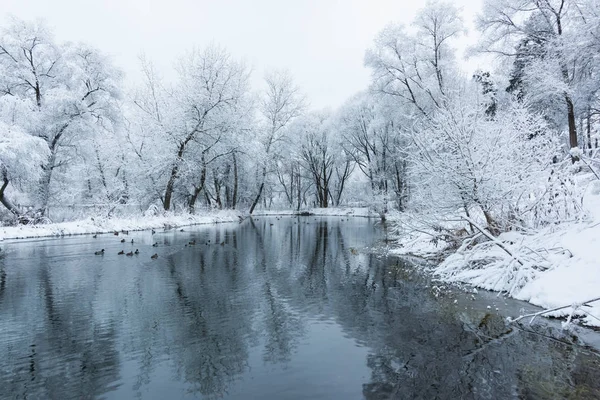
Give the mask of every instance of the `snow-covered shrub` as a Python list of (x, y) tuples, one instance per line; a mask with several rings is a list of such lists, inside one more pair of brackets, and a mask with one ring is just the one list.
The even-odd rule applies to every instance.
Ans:
[(523, 216), (547, 190), (546, 183), (552, 172), (553, 155), (558, 153), (560, 144), (553, 133), (547, 128), (541, 115), (531, 114), (525, 105), (514, 101), (504, 108), (500, 108), (493, 119), (486, 114), (486, 109), (473, 89), (466, 88), (460, 94), (451, 99), (429, 119), (423, 121), (413, 134), (414, 150), (410, 156), (413, 166), (411, 170), (413, 182), (421, 182), (414, 188), (412, 197), (416, 208), (440, 214), (462, 212), (469, 217), (474, 213), (480, 213), (489, 229), (496, 233), (510, 229), (523, 223)]

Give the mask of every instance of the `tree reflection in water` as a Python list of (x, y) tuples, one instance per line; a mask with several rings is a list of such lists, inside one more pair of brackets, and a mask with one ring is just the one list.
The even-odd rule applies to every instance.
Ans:
[[(501, 316), (480, 311), (466, 311), (430, 294), (425, 281), (396, 259), (379, 258), (367, 250), (381, 235), (373, 221), (286, 217), (279, 220), (264, 218), (214, 227), (201, 227), (155, 235), (140, 233), (135, 236), (143, 255), (154, 252), (150, 246), (158, 236), (160, 256), (156, 261), (144, 256), (126, 260), (116, 255), (118, 245), (109, 238), (77, 238), (6, 244), (0, 267), (0, 398), (162, 398), (176, 396), (211, 398), (357, 398), (378, 399), (399, 398), (600, 398), (598, 357), (587, 350), (534, 334), (508, 328)], [(104, 257), (88, 257), (100, 243), (108, 250)], [(196, 246), (183, 246), (194, 239)]]

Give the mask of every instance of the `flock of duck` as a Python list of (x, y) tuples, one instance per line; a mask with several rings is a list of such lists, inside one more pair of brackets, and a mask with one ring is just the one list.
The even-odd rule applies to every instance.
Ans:
[[(135, 249), (135, 251), (130, 251), (126, 253), (123, 249), (116, 254), (120, 255), (124, 255), (130, 257), (140, 254), (139, 249)], [(101, 250), (95, 252), (94, 254), (98, 256), (104, 255), (105, 251), (105, 249), (101, 249)], [(156, 259), (158, 258), (158, 254), (156, 253), (151, 256), (151, 259)], [(120, 240), (120, 243), (125, 243), (126, 241), (124, 238)], [(155, 242), (152, 246), (154, 247), (158, 247), (158, 243)], [(114, 233), (115, 237), (119, 235), (119, 232), (115, 231)], [(130, 234), (129, 233), (128, 231), (122, 231), (122, 233), (126, 234)], [(135, 243), (133, 238), (130, 242), (132, 245)], [(96, 238), (97, 238), (97, 234), (95, 234), (91, 237)], [(152, 230), (152, 234), (156, 233), (154, 232), (156, 231)]]
[[(123, 249), (116, 254), (120, 255), (124, 255), (130, 257), (135, 255), (139, 255), (140, 253), (138, 249), (134, 251), (130, 251), (126, 253)], [(98, 256), (104, 255), (106, 249), (102, 249), (93, 253)], [(185, 247), (192, 246), (196, 245), (196, 240), (194, 239), (186, 244)], [(158, 259), (158, 254), (156, 253), (151, 256), (151, 259)], [(130, 231), (121, 231), (121, 233), (128, 235)], [(119, 237), (119, 232), (115, 230), (114, 235)], [(154, 247), (158, 247), (158, 243), (156, 242), (151, 245)], [(126, 241), (124, 238), (119, 241), (124, 244)], [(135, 243), (133, 239), (129, 242), (133, 245)], [(210, 239), (205, 244), (210, 246)], [(218, 244), (222, 245), (221, 246), (225, 245), (225, 241)], [(156, 232), (153, 228), (152, 232), (153, 236)], [(97, 238), (97, 234), (95, 234), (91, 237)], [(277, 220), (281, 219), (281, 217), (276, 217)], [(184, 231), (183, 229), (180, 229), (180, 233)], [(254, 220), (259, 221), (259, 217)], [(273, 226), (273, 222), (268, 225)], [(303, 223), (308, 224), (308, 221)], [(345, 221), (342, 218), (341, 221)], [(293, 223), (296, 224), (296, 222)]]
[[(140, 255), (139, 249), (135, 249), (135, 251), (130, 251), (126, 253), (123, 249), (116, 254), (123, 255), (131, 257), (135, 255)], [(105, 248), (100, 250), (93, 253), (98, 256), (101, 256), (105, 254)], [(196, 239), (188, 242), (184, 247), (192, 246), (196, 245)], [(151, 256), (151, 259), (156, 259), (160, 256), (156, 253)], [(157, 247), (159, 246), (158, 242), (154, 242), (151, 247)], [(126, 240), (124, 238), (120, 240), (120, 243), (126, 243)], [(129, 231), (122, 231), (121, 233), (128, 235)], [(132, 245), (136, 242), (132, 238), (130, 242)], [(211, 244), (210, 239), (204, 244), (209, 245)], [(226, 245), (224, 241), (218, 244), (222, 246)], [(119, 232), (115, 231), (114, 234), (115, 236), (119, 236)], [(151, 230), (153, 235), (156, 233), (155, 230)], [(97, 238), (97, 234), (95, 234), (91, 237)], [(180, 229), (180, 233), (184, 231), (183, 229)]]

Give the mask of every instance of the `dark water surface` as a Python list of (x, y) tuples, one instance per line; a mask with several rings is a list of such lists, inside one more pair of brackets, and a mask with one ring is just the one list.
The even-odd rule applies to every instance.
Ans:
[[(501, 312), (521, 305), (500, 299), (489, 307), (469, 307), (470, 294), (436, 295), (438, 290), (397, 259), (378, 257), (369, 250), (383, 237), (374, 220), (302, 217), (259, 218), (253, 222), (189, 228), (152, 235), (148, 232), (130, 234), (137, 244), (122, 243), (112, 235), (3, 243), (0, 261), (0, 398), (32, 399), (131, 398), (156, 399), (406, 399), (600, 398), (600, 359), (592, 351), (541, 335), (507, 327)], [(118, 250), (140, 248), (140, 256), (117, 256)], [(92, 254), (101, 248), (107, 249), (104, 257)], [(156, 251), (158, 260), (149, 259)], [(196, 245), (184, 246), (195, 239)]]

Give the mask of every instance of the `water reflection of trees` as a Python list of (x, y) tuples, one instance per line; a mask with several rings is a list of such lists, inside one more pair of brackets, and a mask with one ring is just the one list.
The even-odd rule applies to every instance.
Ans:
[[(0, 300), (0, 319), (8, 324), (0, 330), (0, 372), (1, 394), (16, 398), (92, 398), (111, 390), (119, 375), (119, 361), (114, 324), (112, 320), (94, 323), (90, 318), (95, 286), (99, 277), (91, 272), (84, 280), (77, 279), (77, 285), (83, 285), (77, 295), (68, 290), (57, 290), (57, 281), (68, 287), (75, 282), (61, 270), (59, 265), (50, 262), (41, 265), (35, 274), (30, 274), (25, 277), (18, 271), (11, 270), (7, 273), (3, 296)], [(5, 340), (4, 334), (12, 336), (12, 340)], [(17, 283), (14, 287), (10, 284), (13, 277)], [(14, 318), (24, 315), (28, 318)], [(30, 293), (35, 288), (38, 292)]]
[[(152, 263), (141, 262), (124, 270), (121, 266), (95, 264), (92, 268), (75, 268), (51, 249), (30, 254), (32, 266), (21, 272), (0, 267), (0, 321), (6, 321), (19, 335), (0, 333), (0, 387), (15, 397), (95, 397), (114, 389), (142, 396), (154, 377), (168, 370), (190, 392), (210, 398), (223, 396), (249, 371), (250, 355), (258, 351), (265, 363), (281, 365), (291, 362), (309, 324), (317, 318), (334, 321), (357, 343), (370, 349), (365, 362), (372, 374), (361, 390), (366, 399), (409, 398), (449, 398), (566, 397), (575, 390), (599, 393), (589, 382), (595, 382), (599, 371), (588, 367), (592, 361), (567, 346), (537, 336), (508, 331), (501, 318), (474, 313), (458, 313), (456, 309), (439, 303), (422, 284), (413, 280), (399, 261), (380, 259), (362, 247), (372, 242), (378, 231), (369, 223), (307, 218), (287, 218), (271, 226), (270, 221), (262, 218), (240, 225), (207, 229), (168, 239), (165, 256)], [(119, 387), (123, 363), (135, 364), (135, 378), (130, 388)], [(190, 239), (196, 239), (197, 246), (182, 247)]]
[[(538, 335), (532, 336), (510, 331), (502, 317), (483, 313), (459, 313), (455, 308), (442, 306), (423, 284), (397, 279), (404, 266), (397, 260), (381, 260), (372, 254), (352, 255), (346, 242), (361, 238), (368, 244), (374, 233), (366, 225), (356, 231), (341, 229), (340, 223), (323, 221), (316, 224), (298, 224), (290, 226), (281, 242), (281, 254), (296, 256), (287, 262), (300, 272), (282, 274), (275, 268), (267, 269), (267, 280), (289, 299), (290, 306), (299, 310), (306, 310), (334, 319), (354, 340), (372, 348), (366, 362), (372, 372), (371, 381), (363, 386), (363, 395), (369, 399), (398, 398), (509, 398), (531, 393), (543, 394), (542, 398), (563, 398), (573, 393), (573, 380), (578, 376), (580, 388), (593, 391), (594, 397), (599, 394), (598, 389), (589, 388), (598, 380), (589, 378), (590, 367), (584, 380), (573, 367), (573, 354), (582, 354), (569, 346)], [(587, 366), (592, 359), (585, 360)]]

